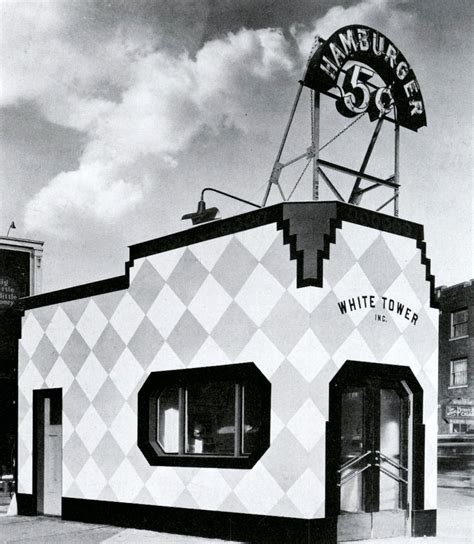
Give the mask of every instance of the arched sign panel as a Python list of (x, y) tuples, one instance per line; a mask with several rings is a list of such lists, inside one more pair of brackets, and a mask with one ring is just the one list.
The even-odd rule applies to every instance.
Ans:
[[(369, 27), (358, 25), (349, 25), (338, 30), (319, 46), (310, 60), (304, 79), (304, 85), (319, 92), (326, 92), (338, 87), (340, 96), (336, 101), (336, 107), (340, 113), (349, 117), (368, 112), (372, 121), (382, 114), (388, 114), (395, 105), (397, 121), (399, 125), (415, 131), (426, 125), (426, 117), (424, 105), (419, 85), (413, 71), (403, 55), (393, 43), (381, 33)], [(376, 74), (383, 80), (385, 87), (374, 86), (370, 81)]]

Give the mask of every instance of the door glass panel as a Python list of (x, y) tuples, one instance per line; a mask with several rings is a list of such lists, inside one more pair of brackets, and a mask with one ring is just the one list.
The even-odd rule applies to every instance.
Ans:
[(381, 389), (380, 394), (380, 500), (379, 510), (392, 510), (400, 508), (401, 491), (400, 486), (404, 484), (400, 482), (399, 478), (405, 479), (406, 475), (400, 467), (401, 463), (401, 417), (402, 413), (401, 398), (395, 390), (391, 389)]
[[(364, 393), (362, 388), (347, 388), (341, 395), (341, 440), (340, 475), (341, 487), (340, 506), (341, 512), (364, 512), (364, 472), (357, 472), (364, 468), (367, 462), (367, 457), (354, 463), (350, 464), (365, 453), (364, 448)], [(350, 465), (346, 468), (341, 468), (345, 465)]]

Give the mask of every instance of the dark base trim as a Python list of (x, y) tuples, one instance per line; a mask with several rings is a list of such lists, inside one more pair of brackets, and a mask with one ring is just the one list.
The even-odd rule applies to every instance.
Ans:
[(167, 507), (66, 498), (62, 498), (62, 518), (73, 521), (108, 524), (124, 527), (144, 529), (170, 533), (255, 543), (303, 544), (336, 543), (336, 520), (332, 518), (309, 520), (271, 516), (264, 516)]
[(32, 516), (37, 514), (36, 507), (34, 500), (34, 496), (31, 494), (27, 494), (17, 493), (16, 495), (18, 514), (26, 516)]
[(437, 516), (437, 510), (412, 510), (412, 536), (417, 537), (428, 536), (426, 537), (436, 536)]

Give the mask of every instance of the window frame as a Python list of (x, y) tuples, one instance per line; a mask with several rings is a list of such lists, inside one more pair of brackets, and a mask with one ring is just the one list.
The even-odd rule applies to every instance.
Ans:
[[(449, 384), (449, 388), (459, 388), (468, 386), (468, 370), (467, 357), (463, 357), (455, 359), (450, 361), (450, 371)], [(465, 362), (465, 370), (460, 372), (464, 374), (466, 380), (462, 383), (455, 383), (455, 377), (457, 374), (455, 370), (456, 363), (460, 363)]]
[[(469, 314), (467, 306), (466, 308), (462, 308), (458, 310), (451, 312), (450, 335), (450, 339), (464, 338), (468, 336), (468, 332)], [(466, 319), (459, 323), (455, 323), (455, 316), (462, 313), (462, 312), (466, 312)], [(465, 333), (461, 334), (456, 334), (456, 329), (466, 324), (466, 329)]]
[[(138, 446), (151, 465), (208, 467), (221, 468), (252, 468), (270, 445), (271, 384), (254, 363), (250, 362), (226, 365), (156, 372), (150, 374), (138, 393)], [(234, 419), (235, 430), (234, 435), (234, 455), (218, 453), (194, 453), (186, 452), (186, 407), (185, 392), (188, 387), (198, 383), (230, 382), (234, 383), (236, 393)], [(158, 439), (158, 400), (161, 393), (168, 386), (177, 386), (179, 390), (179, 448), (177, 453), (165, 452)], [(261, 418), (254, 451), (250, 454), (243, 453), (243, 439), (244, 435), (243, 424), (244, 410), (243, 387), (247, 383), (251, 383), (257, 387), (261, 406)]]

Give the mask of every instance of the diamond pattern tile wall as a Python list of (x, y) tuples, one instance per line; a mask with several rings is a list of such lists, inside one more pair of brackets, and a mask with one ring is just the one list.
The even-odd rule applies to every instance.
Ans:
[[(296, 288), (296, 262), (289, 259), (289, 248), (274, 224), (154, 255), (136, 261), (130, 271), (130, 289), (27, 311), (24, 320), (20, 351), (19, 491), (32, 493), (32, 390), (47, 387), (63, 387), (63, 432), (64, 496), (71, 497), (245, 512), (308, 518), (324, 515), (325, 455), (325, 423), (328, 412), (328, 383), (347, 359), (409, 365), (426, 385), (424, 422), (436, 421), (436, 381), (437, 311), (428, 307), (429, 287), (415, 240), (344, 222), (324, 264), (323, 287)], [(271, 447), (251, 471), (185, 467), (150, 467), (137, 447), (136, 393), (151, 371), (254, 361), (272, 383)], [(342, 315), (338, 303), (343, 299), (371, 294), (398, 299), (420, 315), (416, 325), (388, 310), (386, 323), (374, 322), (379, 308), (360, 308)], [(427, 424), (427, 443), (436, 444), (436, 426)], [(426, 470), (432, 473), (436, 451), (427, 452)]]

